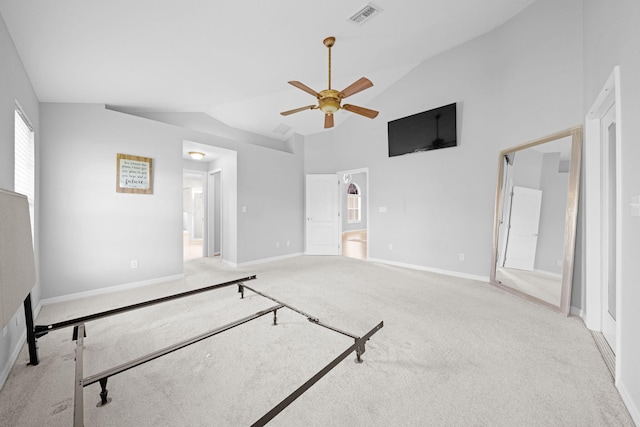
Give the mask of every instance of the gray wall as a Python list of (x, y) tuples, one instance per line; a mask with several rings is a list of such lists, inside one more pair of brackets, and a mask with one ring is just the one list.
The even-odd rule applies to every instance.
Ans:
[[(581, 1), (539, 1), (503, 26), (486, 35), (423, 62), (366, 106), (381, 111), (375, 121), (353, 115), (330, 135), (317, 134), (309, 144), (318, 158), (332, 157), (334, 168), (322, 172), (368, 167), (370, 191), (369, 242), (370, 258), (483, 277), (489, 277), (493, 228), (493, 215), (499, 151), (579, 124), (583, 123)], [(458, 102), (458, 147), (389, 158), (387, 150), (387, 121), (448, 104)], [(321, 169), (313, 159), (306, 159), (305, 164), (309, 172)], [(465, 261), (459, 261), (459, 253), (465, 253)], [(380, 212), (381, 207), (387, 207), (387, 213)]]
[(562, 275), (562, 265), (558, 266), (558, 261), (563, 261), (567, 194), (569, 179), (569, 173), (559, 171), (560, 153), (545, 153), (543, 157), (540, 186), (542, 193), (542, 199), (540, 217), (540, 227), (538, 243), (536, 252), (535, 269)]
[[(182, 274), (182, 141), (187, 140), (236, 150), (235, 154), (221, 158), (214, 166), (223, 170), (224, 219), (223, 234), (223, 255), (229, 263), (236, 264), (302, 252), (303, 237), (302, 184), (303, 150), (299, 147), (291, 153), (225, 139), (180, 127), (106, 109), (101, 105), (69, 104), (42, 104), (43, 149), (41, 154), (42, 192), (42, 253), (47, 255), (41, 263), (44, 296), (54, 297), (119, 285), (160, 279)], [(136, 195), (115, 193), (115, 156), (117, 152), (154, 158), (154, 195)], [(131, 269), (129, 262), (138, 259), (139, 269)], [(247, 207), (247, 213), (240, 212), (242, 205)], [(281, 241), (280, 247), (276, 248), (275, 241)]]
[(523, 150), (516, 153), (513, 163), (512, 174), (513, 182), (514, 186), (517, 186), (534, 189), (540, 189), (541, 176), (543, 160), (543, 154), (534, 150)]
[(640, 2), (633, 0), (620, 0), (613, 2), (604, 2), (596, 0), (585, 0), (584, 5), (584, 74), (585, 94), (583, 108), (584, 115), (594, 102), (614, 66), (620, 65), (621, 115), (618, 119), (621, 130), (621, 180), (620, 185), (622, 205), (621, 240), (621, 251), (618, 255), (622, 259), (620, 289), (622, 307), (619, 313), (624, 319), (619, 335), (620, 347), (616, 368), (620, 370), (617, 385), (625, 401), (635, 415), (636, 423), (640, 422), (640, 366), (637, 362), (640, 358), (640, 341), (637, 336), (640, 323), (640, 287), (637, 282), (640, 275), (640, 242), (640, 217), (631, 217), (629, 204), (633, 195), (640, 195), (640, 169), (637, 165), (640, 158), (640, 146), (638, 142), (640, 134), (640, 57), (640, 31), (638, 25), (640, 21)]
[[(69, 104), (41, 104), (42, 147), (41, 152), (41, 273), (44, 298), (53, 297), (182, 274), (182, 142), (175, 133), (164, 132), (151, 122), (105, 109), (103, 105)], [(153, 195), (117, 193), (115, 187), (115, 161), (117, 153), (153, 158)], [(130, 260), (138, 260), (138, 269), (130, 269)]]
[[(15, 102), (19, 102), (35, 129), (35, 138), (36, 158), (40, 145), (40, 129), (39, 106), (37, 98), (18, 54), (9, 35), (4, 21), (0, 15), (0, 188), (14, 191), (14, 120)], [(12, 320), (0, 334), (0, 386), (2, 385), (19, 351), (25, 332), (24, 311), (20, 307), (15, 316), (17, 322)], [(39, 258), (38, 231), (38, 219), (40, 215), (40, 210), (38, 205), (39, 191), (36, 184), (35, 241), (36, 263)], [(40, 285), (38, 280), (32, 292), (32, 301), (35, 308), (40, 303)], [(39, 178), (38, 168), (39, 163), (36, 159), (36, 183)]]

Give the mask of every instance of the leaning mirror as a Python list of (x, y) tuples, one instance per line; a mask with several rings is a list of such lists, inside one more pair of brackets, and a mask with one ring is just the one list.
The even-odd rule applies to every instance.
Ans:
[(490, 279), (492, 284), (500, 288), (551, 308), (567, 316), (570, 310), (578, 200), (582, 139), (582, 127), (579, 126), (502, 151), (499, 156), (498, 176), (494, 220), (494, 235)]

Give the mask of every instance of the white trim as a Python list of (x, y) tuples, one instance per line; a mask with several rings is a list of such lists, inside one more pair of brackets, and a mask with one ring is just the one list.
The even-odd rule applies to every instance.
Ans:
[[(182, 173), (183, 181), (184, 183), (184, 174), (186, 173), (198, 175), (202, 177), (203, 217), (204, 215), (203, 226), (203, 232), (202, 245), (203, 249), (200, 257), (205, 257), (205, 248), (208, 248), (208, 184), (208, 180), (209, 176), (207, 171), (192, 169), (183, 168)], [(184, 250), (184, 243), (183, 245), (183, 252)], [(190, 235), (190, 241), (192, 236)]]
[(26, 341), (26, 328), (20, 336), (14, 348), (2, 369), (0, 372), (0, 389), (4, 386), (5, 382), (9, 375), (11, 370), (15, 364), (18, 358), (23, 346)]
[[(603, 291), (602, 246), (602, 189), (601, 140), (602, 136), (601, 119), (610, 108), (615, 104), (616, 126), (616, 179), (617, 183), (616, 206), (616, 253), (621, 255), (622, 193), (621, 175), (622, 141), (620, 66), (615, 66), (586, 117), (586, 155), (590, 162), (586, 164), (585, 181), (586, 186), (585, 197), (586, 240), (585, 251), (585, 325), (590, 329), (598, 332), (602, 331), (603, 321), (602, 317)], [(620, 369), (623, 364), (621, 349), (622, 328), (624, 315), (621, 305), (623, 290), (621, 275), (621, 258), (618, 254), (616, 261), (616, 310), (617, 318), (615, 332), (616, 339), (614, 352), (616, 358), (614, 379), (616, 387), (621, 391), (620, 385), (621, 381)], [(628, 393), (623, 398), (628, 407), (634, 405)]]
[[(218, 168), (208, 170), (205, 179), (206, 183), (207, 199), (205, 228), (206, 232), (206, 243), (206, 255), (207, 257), (216, 256), (220, 256), (223, 260), (223, 235), (222, 231), (223, 227), (223, 216), (225, 200), (224, 201), (223, 184), (223, 169), (218, 167)], [(220, 216), (219, 220), (220, 224), (219, 250), (216, 254), (215, 249), (215, 240), (213, 243), (209, 241), (210, 234), (211, 220), (213, 215), (213, 226), (215, 226), (216, 216), (216, 211), (218, 211)], [(219, 196), (220, 206), (219, 208), (215, 206), (215, 188), (213, 189), (214, 193), (214, 201), (209, 200), (209, 196), (211, 192), (211, 188), (209, 186), (213, 175), (218, 175), (219, 183)], [(214, 212), (210, 212), (209, 208), (212, 202), (214, 203)], [(213, 254), (209, 251), (213, 245), (214, 249), (214, 253)]]
[(224, 264), (229, 266), (233, 268), (237, 268), (238, 266), (239, 265), (235, 262), (230, 261), (223, 258), (222, 257), (221, 262)]
[(581, 318), (584, 320), (585, 311), (583, 309), (579, 309), (575, 307), (571, 306), (570, 309), (570, 314)]
[(42, 299), (41, 304), (46, 305), (62, 302), (71, 301), (83, 298), (101, 295), (110, 294), (116, 292), (133, 289), (141, 287), (183, 279), (186, 275), (182, 274), (177, 274), (179, 275), (169, 276), (126, 284), (75, 293), (57, 297)]
[[(611, 106), (615, 103), (617, 120), (616, 131), (616, 143), (618, 148), (621, 140), (619, 117), (620, 119), (619, 67), (615, 66), (585, 118), (585, 189), (584, 193), (585, 197), (585, 292), (584, 321), (587, 328), (598, 332), (602, 331), (602, 318), (601, 314), (602, 296), (601, 281), (602, 277), (601, 258), (602, 239), (601, 220), (602, 193), (601, 188), (601, 119)], [(619, 160), (622, 154), (618, 150), (617, 155)]]
[(633, 420), (636, 425), (640, 425), (640, 409), (636, 406), (634, 401), (626, 386), (622, 380), (619, 380), (616, 384), (617, 389), (621, 396), (623, 401)]
[[(23, 347), (26, 341), (26, 326), (23, 332), (18, 339), (14, 348), (10, 355), (5, 364), (0, 371), (0, 390), (3, 387), (9, 375), (11, 370), (15, 364)], [(34, 322), (43, 307), (41, 301), (33, 310), (33, 317)], [(22, 306), (16, 313), (24, 311), (23, 310)]]
[(445, 275), (462, 278), (488, 283), (490, 280), (488, 276), (482, 276), (452, 271), (433, 268), (429, 267), (398, 262), (385, 260), (381, 259), (369, 258), (368, 261), (373, 262), (389, 265), (406, 268), (423, 271), (426, 271)]
[[(304, 256), (302, 252), (298, 252), (300, 253), (295, 253), (289, 254), (273, 257), (260, 259), (241, 263), (234, 264), (233, 267), (242, 267), (255, 265), (267, 263), (286, 259), (300, 256)], [(233, 264), (228, 264), (231, 265)]]

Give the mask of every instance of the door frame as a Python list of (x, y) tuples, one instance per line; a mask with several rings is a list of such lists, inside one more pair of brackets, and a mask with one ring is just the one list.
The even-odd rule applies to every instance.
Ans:
[[(184, 174), (201, 175), (202, 181), (202, 192), (203, 198), (202, 202), (203, 206), (203, 217), (204, 215), (203, 224), (203, 249), (201, 257), (206, 257), (205, 250), (207, 244), (208, 232), (208, 223), (207, 219), (208, 215), (208, 199), (207, 194), (208, 188), (207, 175), (205, 171), (200, 170), (183, 168), (182, 175), (184, 180)], [(184, 245), (183, 248), (184, 251)]]
[[(206, 172), (206, 195), (207, 195), (205, 220), (205, 240), (203, 243), (205, 253), (204, 256), (209, 257), (216, 256), (215, 247), (215, 237), (213, 242), (210, 240), (212, 228), (215, 236), (215, 226), (216, 216), (220, 216), (219, 221), (220, 227), (218, 239), (219, 239), (219, 250), (218, 255), (222, 260), (223, 242), (223, 235), (222, 231), (223, 217), (223, 206), (224, 202), (223, 193), (223, 172), (221, 168), (216, 168)], [(213, 184), (214, 174), (216, 179), (220, 181), (217, 187), (220, 194), (216, 198), (216, 186)], [(215, 205), (215, 200), (219, 200), (219, 204)], [(211, 247), (212, 243), (214, 245), (213, 250)]]
[[(369, 187), (370, 183), (369, 176), (369, 170), (368, 166), (363, 168), (353, 169), (338, 171), (337, 174), (339, 178), (340, 185), (339, 190), (339, 212), (343, 213), (343, 204), (345, 200), (343, 196), (345, 193), (345, 183), (343, 177), (346, 174), (365, 173), (366, 177), (365, 202), (366, 206), (366, 227), (365, 229), (367, 234), (366, 249), (366, 258), (368, 261), (369, 255), (370, 229), (369, 224), (370, 212)], [(342, 242), (343, 226), (343, 217), (341, 219), (338, 233), (339, 242)], [(343, 255), (343, 245), (340, 243), (340, 255)]]
[[(619, 66), (615, 66), (585, 118), (585, 208), (585, 219), (584, 234), (586, 242), (585, 249), (585, 289), (584, 320), (587, 328), (601, 333), (603, 321), (602, 316), (604, 299), (602, 294), (606, 289), (604, 283), (604, 275), (606, 271), (607, 254), (603, 252), (606, 229), (603, 225), (602, 207), (604, 203), (602, 190), (603, 176), (602, 156), (603, 144), (601, 120), (611, 107), (615, 107), (616, 121), (616, 179), (618, 183), (616, 191), (616, 253), (621, 254), (621, 225), (622, 221), (621, 192), (621, 132), (620, 73)], [(621, 261), (619, 255), (616, 260), (616, 344), (613, 350), (616, 358), (615, 381), (619, 379), (620, 330), (624, 313), (621, 309)]]

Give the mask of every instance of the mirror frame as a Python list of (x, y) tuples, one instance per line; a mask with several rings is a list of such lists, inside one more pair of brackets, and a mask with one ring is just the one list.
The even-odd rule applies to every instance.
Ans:
[[(490, 283), (495, 286), (506, 291), (550, 308), (559, 313), (568, 316), (570, 312), (573, 272), (575, 253), (575, 244), (580, 175), (582, 151), (583, 126), (576, 126), (514, 147), (503, 150), (499, 153), (498, 174), (495, 201), (493, 242), (490, 275)], [(565, 224), (562, 277), (561, 300), (557, 306), (528, 294), (500, 283), (496, 279), (496, 267), (499, 239), (498, 235), (502, 193), (503, 189), (504, 159), (505, 155), (566, 137), (571, 137), (571, 153)]]

